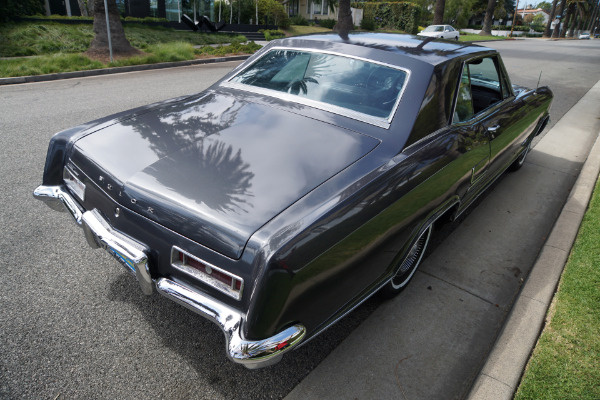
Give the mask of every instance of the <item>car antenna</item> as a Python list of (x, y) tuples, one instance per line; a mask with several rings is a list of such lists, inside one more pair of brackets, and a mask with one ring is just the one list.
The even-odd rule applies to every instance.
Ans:
[(540, 70), (540, 72), (536, 88), (536, 92), (539, 87), (539, 85), (541, 78), (542, 74), (542, 70)]

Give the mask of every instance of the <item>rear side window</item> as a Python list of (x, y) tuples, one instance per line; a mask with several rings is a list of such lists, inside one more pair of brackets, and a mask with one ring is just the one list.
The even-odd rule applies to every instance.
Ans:
[(470, 61), (464, 64), (458, 95), (456, 101), (456, 105), (453, 122), (462, 122), (470, 119), (474, 116), (502, 101), (510, 94), (506, 87), (506, 81), (503, 79), (495, 57), (486, 57)]

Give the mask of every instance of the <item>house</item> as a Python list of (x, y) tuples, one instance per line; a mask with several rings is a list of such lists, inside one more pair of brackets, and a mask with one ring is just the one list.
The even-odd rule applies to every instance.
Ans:
[(542, 9), (538, 8), (539, 9), (519, 9), (516, 11), (518, 16), (519, 14), (524, 20), (527, 15), (537, 16), (535, 15), (543, 15), (544, 19), (543, 24), (547, 24), (548, 21), (550, 17), (550, 15)]

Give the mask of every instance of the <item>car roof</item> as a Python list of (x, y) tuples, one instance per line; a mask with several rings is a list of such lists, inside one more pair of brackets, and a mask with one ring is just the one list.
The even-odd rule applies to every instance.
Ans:
[[(314, 41), (316, 49), (327, 49), (329, 44), (336, 43), (363, 47), (385, 51), (409, 57), (433, 65), (441, 64), (449, 60), (467, 55), (479, 53), (496, 52), (493, 49), (465, 42), (451, 42), (428, 37), (421, 37), (416, 35), (362, 32), (355, 32), (343, 37), (338, 33), (314, 34), (288, 38), (283, 40), (291, 45), (305, 40)], [(316, 42), (322, 42), (319, 46)]]

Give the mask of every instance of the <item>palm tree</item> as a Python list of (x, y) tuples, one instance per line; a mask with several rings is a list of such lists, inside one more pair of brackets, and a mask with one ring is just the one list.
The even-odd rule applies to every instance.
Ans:
[[(108, 8), (108, 15), (111, 37), (112, 50), (114, 55), (130, 55), (140, 53), (126, 39), (116, 3), (116, 0), (106, 0)], [(93, 29), (95, 34), (87, 53), (97, 57), (102, 57), (108, 55), (109, 51), (109, 45), (108, 40), (105, 8), (104, 4), (105, 0), (94, 0), (94, 16)]]

